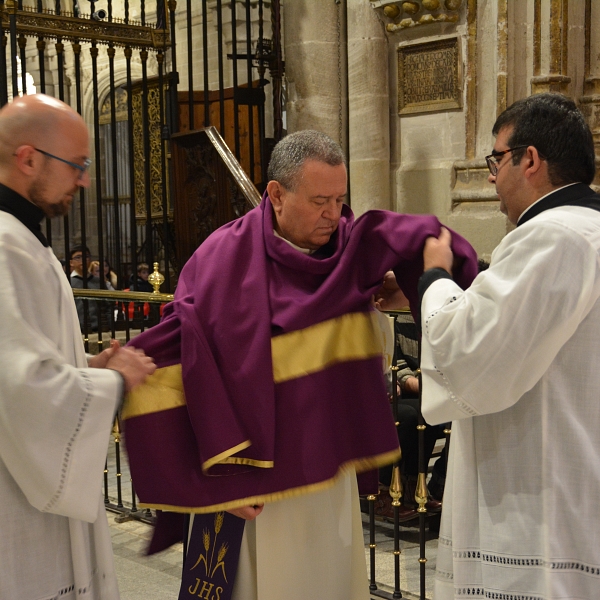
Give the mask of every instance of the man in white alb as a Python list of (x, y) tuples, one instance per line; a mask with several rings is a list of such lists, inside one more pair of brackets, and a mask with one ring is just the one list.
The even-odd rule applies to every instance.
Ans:
[(501, 209), (516, 226), (494, 251), (490, 265), (465, 292), (451, 281), (452, 254), (448, 246), (450, 234), (444, 230), (439, 239), (429, 238), (424, 249), (425, 272), (420, 281), (422, 324), (423, 415), (430, 424), (454, 420), (438, 552), (435, 598), (562, 599), (594, 600), (600, 589), (600, 544), (597, 500), (600, 496), (600, 372), (597, 352), (600, 342), (600, 199), (589, 187), (596, 173), (592, 134), (573, 101), (559, 94), (541, 94), (517, 101), (499, 116), (492, 130), (497, 139), (488, 160), (490, 182), (495, 184)]
[(151, 359), (131, 349), (114, 346), (86, 362), (71, 286), (40, 228), (41, 219), (66, 214), (79, 188), (89, 186), (88, 133), (82, 118), (67, 105), (44, 94), (20, 97), (0, 111), (0, 418), (0, 600), (118, 600), (119, 596), (114, 570), (110, 536), (101, 496), (102, 474), (112, 422), (123, 393), (143, 382), (156, 369)]

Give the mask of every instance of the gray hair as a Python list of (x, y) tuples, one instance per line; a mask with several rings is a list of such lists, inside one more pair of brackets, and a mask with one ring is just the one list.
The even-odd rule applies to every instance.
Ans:
[(325, 163), (331, 166), (345, 165), (346, 161), (342, 150), (338, 143), (322, 132), (311, 130), (303, 130), (291, 134), (285, 137), (277, 144), (273, 150), (267, 173), (269, 181), (273, 180), (277, 181), (286, 189), (293, 192), (298, 182), (298, 176), (306, 160), (314, 160)]

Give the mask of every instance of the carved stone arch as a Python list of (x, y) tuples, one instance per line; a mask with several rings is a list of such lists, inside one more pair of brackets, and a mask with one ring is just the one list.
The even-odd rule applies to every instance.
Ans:
[[(91, 78), (86, 84), (82, 92), (82, 110), (84, 119), (90, 130), (92, 137), (94, 128), (94, 86)], [(98, 80), (97, 84), (98, 90), (98, 103), (100, 107), (103, 104), (110, 92), (110, 74), (108, 69), (101, 69), (98, 74)], [(115, 87), (124, 86), (127, 82), (124, 59), (120, 65), (121, 61), (116, 62), (115, 67)], [(135, 82), (142, 78), (142, 70), (141, 65), (132, 60), (131, 68), (132, 74), (132, 81)]]

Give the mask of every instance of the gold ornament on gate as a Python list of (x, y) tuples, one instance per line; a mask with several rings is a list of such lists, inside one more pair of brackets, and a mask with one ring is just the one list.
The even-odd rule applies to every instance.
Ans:
[(394, 466), (392, 473), (392, 479), (389, 488), (389, 493), (393, 500), (392, 502), (392, 506), (400, 506), (403, 493), (403, 486), (402, 488), (400, 469), (398, 466)]
[(428, 492), (425, 473), (418, 473), (417, 485), (415, 491), (415, 500), (419, 506), (418, 507), (417, 512), (422, 513), (427, 511), (425, 507), (428, 497)]
[(160, 294), (160, 287), (166, 278), (158, 271), (159, 265), (158, 261), (153, 263), (154, 270), (152, 274), (148, 278), (148, 280), (154, 289), (153, 294)]
[(439, 8), (440, 4), (439, 0), (422, 0), (422, 4), (425, 9), (432, 11), (436, 10)]

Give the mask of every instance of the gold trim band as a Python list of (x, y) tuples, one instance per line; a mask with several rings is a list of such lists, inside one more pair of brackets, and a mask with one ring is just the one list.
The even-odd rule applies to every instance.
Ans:
[[(234, 454), (248, 448), (251, 444), (250, 440), (246, 440), (246, 441), (239, 444), (220, 453), (209, 459), (202, 464), (202, 468), (203, 472), (207, 471), (213, 466), (217, 464), (224, 463), (232, 464), (232, 460), (230, 457)], [(238, 463), (233, 462), (234, 465)]]
[(274, 380), (276, 384), (321, 371), (334, 364), (355, 360), (366, 359), (382, 355), (383, 349), (377, 334), (378, 329), (372, 313), (350, 313), (337, 318), (328, 320), (306, 328), (274, 337), (271, 342)]
[(248, 497), (224, 503), (201, 507), (183, 507), (171, 505), (138, 502), (138, 506), (145, 508), (150, 508), (179, 513), (195, 513), (202, 514), (234, 509), (252, 505), (273, 502), (288, 498), (295, 497), (311, 493), (315, 493), (333, 486), (339, 477), (351, 470), (357, 473), (378, 468), (396, 461), (400, 458), (399, 449), (372, 457), (350, 461), (340, 467), (337, 474), (329, 480), (273, 493)]
[(145, 383), (134, 388), (127, 396), (121, 414), (123, 420), (134, 417), (176, 408), (186, 405), (186, 400), (184, 395), (181, 363), (158, 369), (146, 379)]

